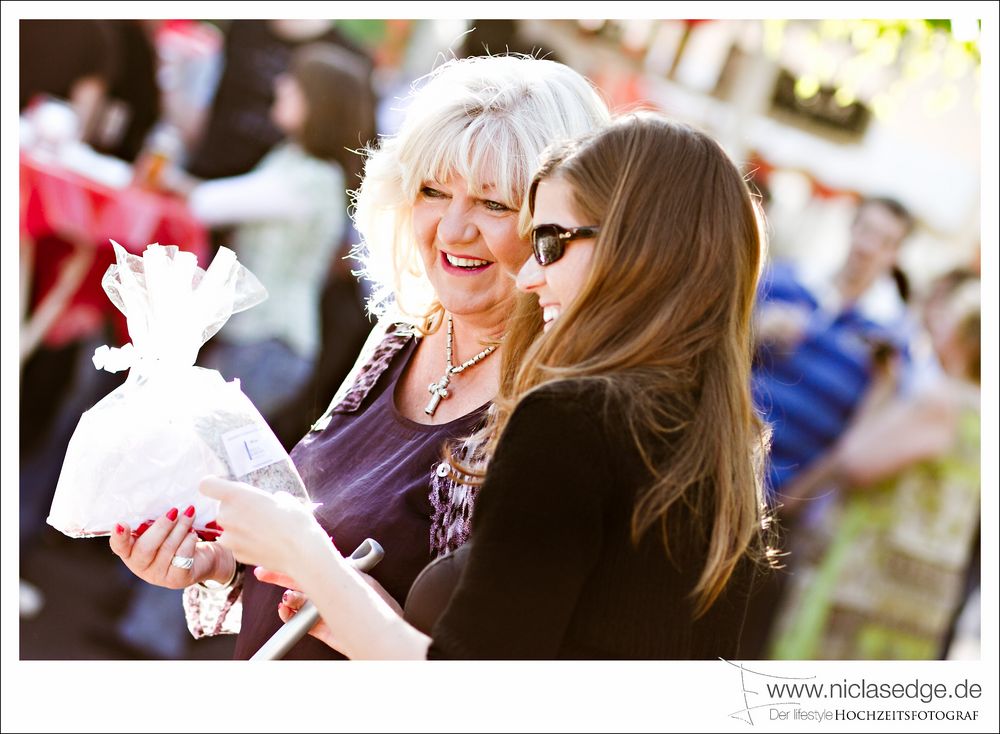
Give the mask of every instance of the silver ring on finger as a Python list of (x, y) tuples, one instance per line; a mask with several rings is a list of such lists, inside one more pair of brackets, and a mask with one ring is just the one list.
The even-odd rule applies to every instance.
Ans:
[(171, 560), (170, 564), (174, 567), (185, 570), (188, 570), (192, 568), (194, 564), (194, 557), (186, 556), (174, 555)]

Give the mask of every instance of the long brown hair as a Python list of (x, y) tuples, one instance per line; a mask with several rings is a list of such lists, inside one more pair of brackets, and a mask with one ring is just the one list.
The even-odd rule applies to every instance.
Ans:
[(301, 89), (307, 103), (306, 119), (297, 141), (307, 153), (318, 158), (335, 161), (342, 169), (349, 189), (356, 184), (363, 167), (363, 159), (356, 151), (375, 137), (375, 101), (364, 63), (353, 54), (332, 44), (319, 42), (306, 45), (296, 50), (291, 59), (289, 72)]
[[(689, 506), (706, 535), (709, 556), (694, 590), (697, 616), (710, 607), (749, 548), (763, 552), (761, 472), (766, 440), (750, 394), (751, 317), (763, 248), (756, 212), (743, 177), (716, 141), (692, 128), (644, 112), (626, 116), (600, 132), (550, 149), (528, 192), (531, 210), (539, 181), (556, 176), (570, 184), (577, 213), (587, 222), (600, 225), (590, 272), (582, 290), (548, 332), (535, 340), (522, 364), (504, 382), (489, 424), (480, 435), (487, 441), (479, 457), (489, 457), (517, 403), (531, 391), (557, 380), (587, 380), (600, 384), (608, 398), (622, 405), (636, 448), (655, 480), (638, 495), (632, 517), (633, 542), (656, 526), (668, 547), (666, 514), (677, 501)], [(515, 321), (507, 338), (517, 338)]]

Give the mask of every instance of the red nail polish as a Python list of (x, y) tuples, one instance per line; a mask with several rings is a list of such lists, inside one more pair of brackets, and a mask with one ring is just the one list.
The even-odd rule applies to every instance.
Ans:
[(152, 521), (147, 520), (140, 525), (134, 532), (135, 536), (138, 538), (152, 525)]
[(178, 508), (171, 508), (166, 514), (167, 519), (171, 521), (176, 521), (178, 514)]
[(191, 505), (185, 510), (184, 515), (189, 518), (193, 517), (195, 513), (195, 509), (193, 505)]
[(116, 524), (115, 527), (115, 532), (118, 536), (124, 532), (124, 527), (120, 524)]

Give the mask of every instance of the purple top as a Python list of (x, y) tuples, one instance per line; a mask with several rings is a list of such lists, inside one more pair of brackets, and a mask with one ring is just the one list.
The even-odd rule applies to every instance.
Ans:
[[(433, 509), (429, 497), (432, 469), (440, 460), (444, 442), (471, 434), (485, 415), (486, 405), (457, 420), (438, 425), (419, 424), (399, 414), (393, 398), (400, 375), (414, 354), (416, 339), (410, 338), (357, 407), (346, 401), (335, 408), (325, 429), (308, 433), (290, 454), (314, 502), (323, 503), (316, 511), (317, 518), (345, 555), (350, 553), (368, 536), (382, 544), (386, 556), (371, 574), (402, 606), (414, 578), (432, 559), (429, 539)], [(245, 660), (254, 654), (282, 624), (276, 612), (283, 588), (258, 582), (249, 570), (244, 577), (242, 627), (233, 657)], [(314, 638), (307, 636), (288, 652), (284, 659), (339, 659), (343, 657)]]

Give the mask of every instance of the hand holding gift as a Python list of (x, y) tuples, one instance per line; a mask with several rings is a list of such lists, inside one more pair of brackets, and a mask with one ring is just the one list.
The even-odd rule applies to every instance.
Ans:
[(236, 562), (232, 555), (215, 543), (199, 540), (196, 532), (192, 529), (195, 512), (192, 504), (183, 513), (174, 507), (154, 522), (141, 534), (133, 534), (127, 525), (118, 523), (112, 532), (110, 542), (111, 548), (135, 575), (150, 583), (168, 588), (183, 588), (209, 579), (222, 583), (232, 578), (236, 571)]

